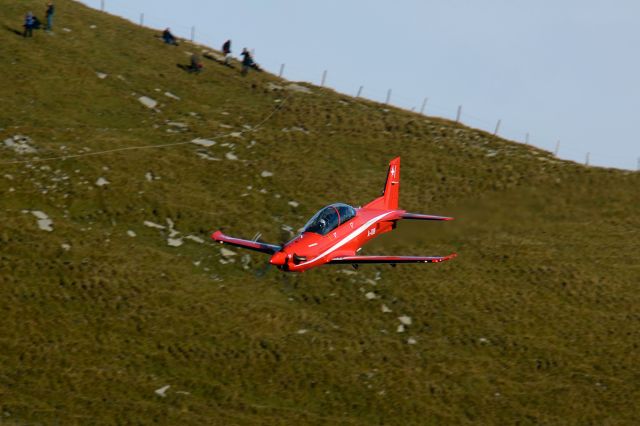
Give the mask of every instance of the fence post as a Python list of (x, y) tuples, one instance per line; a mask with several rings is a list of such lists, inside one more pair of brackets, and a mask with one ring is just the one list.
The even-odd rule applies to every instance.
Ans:
[(101, 11), (103, 11), (104, 13), (105, 7), (105, 0), (101, 0)]
[(529, 132), (527, 132), (525, 138), (525, 142), (528, 146), (529, 144)]
[(497, 122), (494, 133), (494, 136), (497, 136), (500, 126), (501, 122), (501, 120), (500, 118)]
[(359, 98), (360, 97), (363, 90), (363, 86), (360, 86), (356, 95), (356, 98)]
[(387, 95), (386, 99), (385, 104), (388, 105), (390, 101), (392, 90), (390, 89), (388, 89)]
[(195, 26), (192, 26), (191, 31), (191, 42), (194, 42), (195, 38)]
[(589, 164), (590, 157), (590, 153), (588, 152), (587, 152), (585, 161), (585, 165), (588, 166)]
[(560, 140), (557, 140), (556, 147), (555, 146), (554, 156), (558, 157), (557, 156), (559, 151), (560, 144)]
[(141, 13), (140, 16), (140, 26), (144, 26), (144, 13)]
[(324, 70), (323, 73), (321, 83), (321, 87), (324, 87), (325, 85), (327, 74), (327, 70)]
[(279, 73), (279, 77), (282, 78), (284, 72), (285, 66), (284, 62), (283, 65), (282, 63), (280, 69)]
[(462, 105), (459, 105), (458, 107), (456, 119), (456, 123), (458, 123), (460, 122), (462, 107)]
[(420, 110), (420, 114), (423, 115), (424, 115), (424, 111), (427, 104), (428, 98), (429, 97), (425, 97), (424, 99)]

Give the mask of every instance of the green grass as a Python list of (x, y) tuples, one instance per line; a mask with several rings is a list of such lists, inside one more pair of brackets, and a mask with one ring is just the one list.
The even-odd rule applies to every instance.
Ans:
[[(549, 153), (441, 119), (422, 116), (311, 86), (311, 95), (272, 89), (269, 84), (289, 84), (267, 73), (242, 76), (207, 59), (202, 75), (189, 75), (175, 66), (203, 47), (184, 43), (178, 48), (161, 43), (154, 32), (69, 1), (59, 1), (54, 36), (37, 31), (32, 40), (16, 36), (25, 10), (43, 8), (39, 1), (1, 2), (3, 77), (0, 82), (0, 141), (18, 134), (30, 137), (41, 158), (118, 148), (186, 142), (199, 136), (218, 142), (209, 149), (190, 144), (39, 162), (0, 146), (0, 424), (525, 424), (636, 424), (640, 416), (639, 335), (640, 174), (585, 166), (556, 159)], [(281, 226), (300, 227), (319, 207), (337, 200), (361, 206), (379, 194), (389, 159), (402, 156), (401, 207), (412, 211), (456, 216), (452, 223), (406, 223), (364, 248), (367, 254), (439, 255), (457, 251), (460, 257), (444, 264), (360, 268), (327, 267), (292, 276), (271, 269), (258, 279), (267, 256), (238, 250), (233, 263), (221, 263), (219, 247), (208, 242), (209, 232), (222, 226), (232, 235), (250, 237), (261, 231), (265, 241), (278, 242), (288, 236)], [(145, 227), (144, 220), (166, 225), (169, 218), (181, 234), (207, 239), (205, 245), (186, 239), (181, 247), (167, 246), (168, 231)], [(53, 221), (54, 232), (38, 230), (35, 217), (25, 210), (43, 210)], [(280, 104), (281, 108), (256, 131), (239, 137), (221, 136), (262, 122)], [(144, 94), (161, 102), (155, 112), (136, 100)], [(396, 332), (401, 314), (413, 318), (405, 333)], [(172, 133), (168, 121), (184, 122), (189, 129)], [(111, 181), (106, 187), (93, 185), (100, 176)], [(196, 156), (199, 151), (222, 160), (210, 161)], [(170, 384), (164, 399), (153, 391)], [(178, 101), (164, 96), (165, 90), (182, 98)], [(259, 177), (264, 169), (275, 173), (271, 178)], [(224, 158), (232, 151), (240, 160)]]

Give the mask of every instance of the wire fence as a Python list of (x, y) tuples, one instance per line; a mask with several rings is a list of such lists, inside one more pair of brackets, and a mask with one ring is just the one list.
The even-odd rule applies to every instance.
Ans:
[[(571, 145), (563, 145), (559, 139), (551, 140), (538, 140), (531, 130), (514, 127), (498, 117), (492, 120), (471, 114), (461, 105), (445, 105), (434, 101), (427, 96), (421, 97), (409, 97), (390, 88), (383, 90), (360, 85), (350, 90), (343, 87), (337, 90), (345, 94), (404, 109), (425, 115), (434, 116), (452, 120), (510, 140), (531, 145), (553, 152), (555, 156), (590, 165), (594, 162), (601, 164), (627, 164), (623, 168), (640, 171), (640, 157), (637, 157), (637, 164), (633, 164), (633, 158), (620, 155), (584, 152)], [(167, 18), (141, 12), (119, 3), (112, 6), (107, 0), (80, 0), (85, 4), (101, 11), (116, 14), (142, 26), (158, 29), (168, 28)], [(292, 77), (293, 81), (308, 81), (324, 87), (331, 87), (331, 75), (328, 69), (319, 72), (315, 78), (308, 79), (308, 70), (283, 62), (279, 64), (271, 60), (260, 65), (268, 71), (284, 79)], [(197, 42), (205, 40), (210, 43), (218, 37), (193, 26), (178, 25), (170, 25), (173, 34), (182, 39)], [(224, 40), (218, 40), (220, 45)]]

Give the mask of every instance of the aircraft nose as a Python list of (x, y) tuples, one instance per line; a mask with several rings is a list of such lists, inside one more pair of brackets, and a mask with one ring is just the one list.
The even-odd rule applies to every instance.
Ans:
[(276, 253), (271, 257), (270, 262), (271, 264), (280, 266), (285, 264), (286, 262), (286, 254), (281, 251)]

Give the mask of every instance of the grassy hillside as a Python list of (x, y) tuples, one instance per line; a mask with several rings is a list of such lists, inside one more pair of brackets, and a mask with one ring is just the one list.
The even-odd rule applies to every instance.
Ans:
[[(163, 44), (152, 31), (68, 1), (59, 0), (53, 35), (37, 30), (31, 40), (18, 35), (24, 11), (44, 9), (40, 2), (0, 0), (2, 77), (0, 85), (0, 424), (474, 424), (636, 424), (640, 418), (640, 314), (640, 173), (586, 167), (554, 158), (551, 154), (445, 120), (413, 114), (309, 85), (310, 94), (287, 89), (290, 83), (265, 73), (246, 76), (206, 59), (204, 73), (191, 76), (176, 66), (204, 48), (184, 42), (179, 48)], [(401, 207), (412, 211), (456, 216), (454, 223), (408, 223), (363, 250), (369, 254), (437, 255), (458, 252), (459, 258), (442, 264), (352, 268), (326, 267), (293, 276), (265, 267), (267, 256), (238, 250), (229, 258), (207, 239), (210, 232), (223, 226), (229, 234), (250, 238), (260, 231), (265, 241), (282, 242), (323, 205), (339, 200), (360, 206), (379, 194), (389, 159), (402, 156)], [(36, 152), (19, 154), (4, 141), (20, 136)], [(197, 137), (217, 142), (209, 148), (189, 142)], [(151, 110), (137, 100), (143, 95), (159, 103)], [(88, 154), (140, 145), (148, 148)]]

